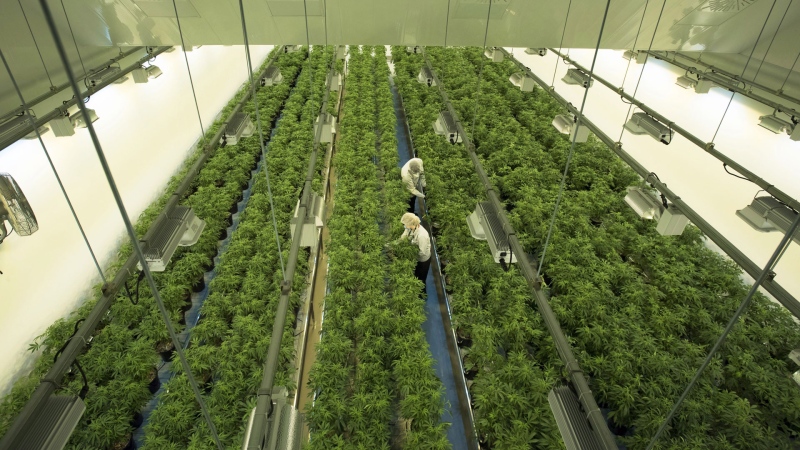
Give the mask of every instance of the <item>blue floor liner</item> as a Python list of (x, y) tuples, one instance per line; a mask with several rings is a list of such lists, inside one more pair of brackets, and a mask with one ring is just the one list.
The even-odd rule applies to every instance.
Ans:
[[(442, 422), (450, 423), (447, 434), (448, 439), (454, 450), (463, 450), (468, 448), (465, 430), (456, 386), (446, 339), (446, 333), (440, 309), (440, 304), (432, 270), (429, 270), (426, 281), (427, 298), (425, 304), (426, 320), (422, 325), (430, 351), (434, 360), (434, 369), (437, 376), (441, 381), (445, 390), (445, 410), (441, 418)], [(397, 121), (395, 127), (398, 146), (399, 166), (402, 167), (412, 156), (411, 149), (406, 134), (403, 119), (404, 115), (400, 101), (399, 94), (393, 82), (391, 87)], [(422, 217), (419, 208), (419, 202), (416, 202), (415, 211), (418, 216)], [(437, 259), (439, 255), (431, 255)]]

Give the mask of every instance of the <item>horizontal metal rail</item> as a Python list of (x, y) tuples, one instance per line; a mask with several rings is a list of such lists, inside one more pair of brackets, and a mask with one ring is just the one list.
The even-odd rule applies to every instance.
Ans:
[[(168, 50), (173, 47), (158, 47), (153, 53), (149, 53), (132, 64), (121, 70), (112, 77), (93, 87), (88, 87), (86, 91), (82, 93), (82, 97), (85, 98), (95, 94), (105, 87), (113, 83), (122, 77), (134, 70), (141, 67), (144, 63), (156, 56)], [(73, 96), (70, 100), (66, 101), (55, 109), (41, 116), (36, 117), (35, 122), (35, 127), (37, 128), (46, 124), (52, 120), (66, 115), (69, 108), (77, 104), (77, 99)], [(34, 131), (34, 128), (29, 125), (31, 121), (27, 121), (25, 126), (15, 133), (6, 138), (3, 142), (0, 142), (0, 151), (28, 134)]]
[[(762, 270), (741, 251), (696, 212), (668, 187), (654, 176), (654, 173), (648, 170), (623, 149), (621, 143), (616, 142), (591, 121), (584, 116), (580, 120), (581, 125), (587, 127), (599, 140), (605, 144), (636, 172), (682, 211), (689, 220), (694, 224), (739, 266), (755, 280)], [(773, 276), (763, 281), (762, 286), (795, 317), (800, 318), (800, 303), (787, 291), (775, 281)], [(525, 66), (509, 55), (513, 62), (535, 81), (570, 112), (577, 115), (578, 111), (574, 106)]]
[(508, 236), (508, 242), (510, 247), (517, 259), (518, 266), (526, 280), (533, 294), (536, 304), (553, 339), (560, 357), (566, 368), (588, 420), (600, 439), (603, 446), (606, 450), (616, 450), (618, 447), (594, 398), (585, 376), (578, 362), (575, 357), (557, 318), (551, 308), (544, 294), (541, 290), (541, 282), (529, 261), (524, 248), (520, 242), (514, 229), (510, 223), (498, 194), (484, 170), (473, 145), (465, 131), (457, 113), (449, 100), (442, 84), (438, 78), (430, 62), (424, 48), (423, 55), (426, 65), (430, 70), (443, 101), (456, 124), (457, 130), (462, 139), (481, 182), (489, 198), (496, 210), (504, 231)]
[[(705, 142), (627, 93), (620, 87), (615, 86), (595, 73), (592, 78), (611, 89), (640, 109), (660, 122), (668, 126), (673, 130), (703, 150), (733, 169), (777, 199), (794, 209), (800, 211), (800, 203), (789, 195), (747, 169), (716, 149), (714, 144), (710, 142)], [(554, 49), (549, 50), (560, 57), (566, 62), (583, 71), (589, 73), (587, 69), (565, 55)]]
[[(127, 278), (134, 273), (138, 259), (136, 254), (131, 254), (112, 280), (101, 288), (103, 294), (84, 321), (76, 334), (68, 343), (64, 350), (44, 377), (16, 418), (14, 422), (0, 442), (0, 450), (14, 450), (9, 447), (16, 437), (33, 417), (39, 416), (39, 410), (59, 386), (59, 381), (69, 369), (75, 360), (83, 351), (92, 334), (109, 310), (119, 290)], [(250, 98), (250, 91), (247, 91), (228, 117), (212, 140), (205, 146), (202, 154), (185, 175), (183, 182), (177, 187), (160, 214), (165, 216), (184, 195), (204, 164), (216, 149), (228, 122)], [(145, 236), (149, 236), (154, 231), (152, 226)], [(266, 66), (271, 65), (274, 55)], [(159, 223), (157, 218), (152, 224)], [(258, 78), (264, 75), (265, 69)]]

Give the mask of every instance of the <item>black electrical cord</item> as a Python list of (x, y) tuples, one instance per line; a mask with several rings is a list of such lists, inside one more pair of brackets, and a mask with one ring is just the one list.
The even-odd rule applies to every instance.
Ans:
[[(668, 202), (664, 194), (659, 191), (659, 194), (662, 201), (663, 206), (668, 209)], [(651, 172), (650, 175), (660, 182), (660, 179), (655, 172)], [(651, 187), (655, 188), (651, 182), (650, 184)]]
[(140, 286), (141, 282), (144, 278), (144, 271), (140, 271), (136, 282), (135, 289), (136, 299), (134, 302), (133, 296), (128, 285), (128, 280), (126, 280), (123, 286), (125, 290), (128, 297), (133, 305), (138, 305), (140, 297)]
[(85, 399), (89, 389), (88, 381), (86, 375), (77, 359), (72, 363), (77, 367), (82, 377), (84, 383), (79, 393), (79, 397), (82, 399)]
[(74, 336), (77, 334), (78, 330), (80, 324), (86, 320), (82, 318), (77, 321), (74, 325), (74, 330), (72, 334), (70, 336), (56, 353), (54, 356), (53, 361), (55, 363), (61, 354)]
[(723, 163), (723, 167), (726, 172), (727, 173), (732, 176), (751, 182), (753, 182), (748, 178), (744, 177), (740, 175), (738, 175), (729, 171), (727, 163)]

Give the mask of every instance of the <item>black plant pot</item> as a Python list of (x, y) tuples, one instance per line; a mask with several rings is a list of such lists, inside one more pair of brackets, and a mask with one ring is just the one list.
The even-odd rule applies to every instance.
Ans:
[(175, 354), (175, 350), (174, 346), (171, 341), (169, 341), (163, 344), (159, 344), (157, 347), (157, 350), (161, 357), (164, 362), (169, 362), (173, 360)]
[(148, 385), (148, 389), (151, 394), (155, 394), (157, 392), (161, 385), (161, 381), (159, 377), (157, 371), (154, 378), (152, 379)]
[(143, 423), (144, 419), (143, 414), (142, 416), (141, 412), (136, 412), (131, 421), (130, 424), (133, 429), (137, 429), (141, 427)]
[(205, 287), (205, 283), (204, 274), (203, 274), (192, 284), (191, 291), (194, 293), (198, 293), (202, 291)]

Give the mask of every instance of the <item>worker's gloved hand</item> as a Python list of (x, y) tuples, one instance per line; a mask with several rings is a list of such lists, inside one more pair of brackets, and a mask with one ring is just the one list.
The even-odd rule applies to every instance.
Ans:
[(425, 197), (425, 195), (421, 193), (416, 193), (418, 194), (414, 194), (419, 198), (424, 199)]

